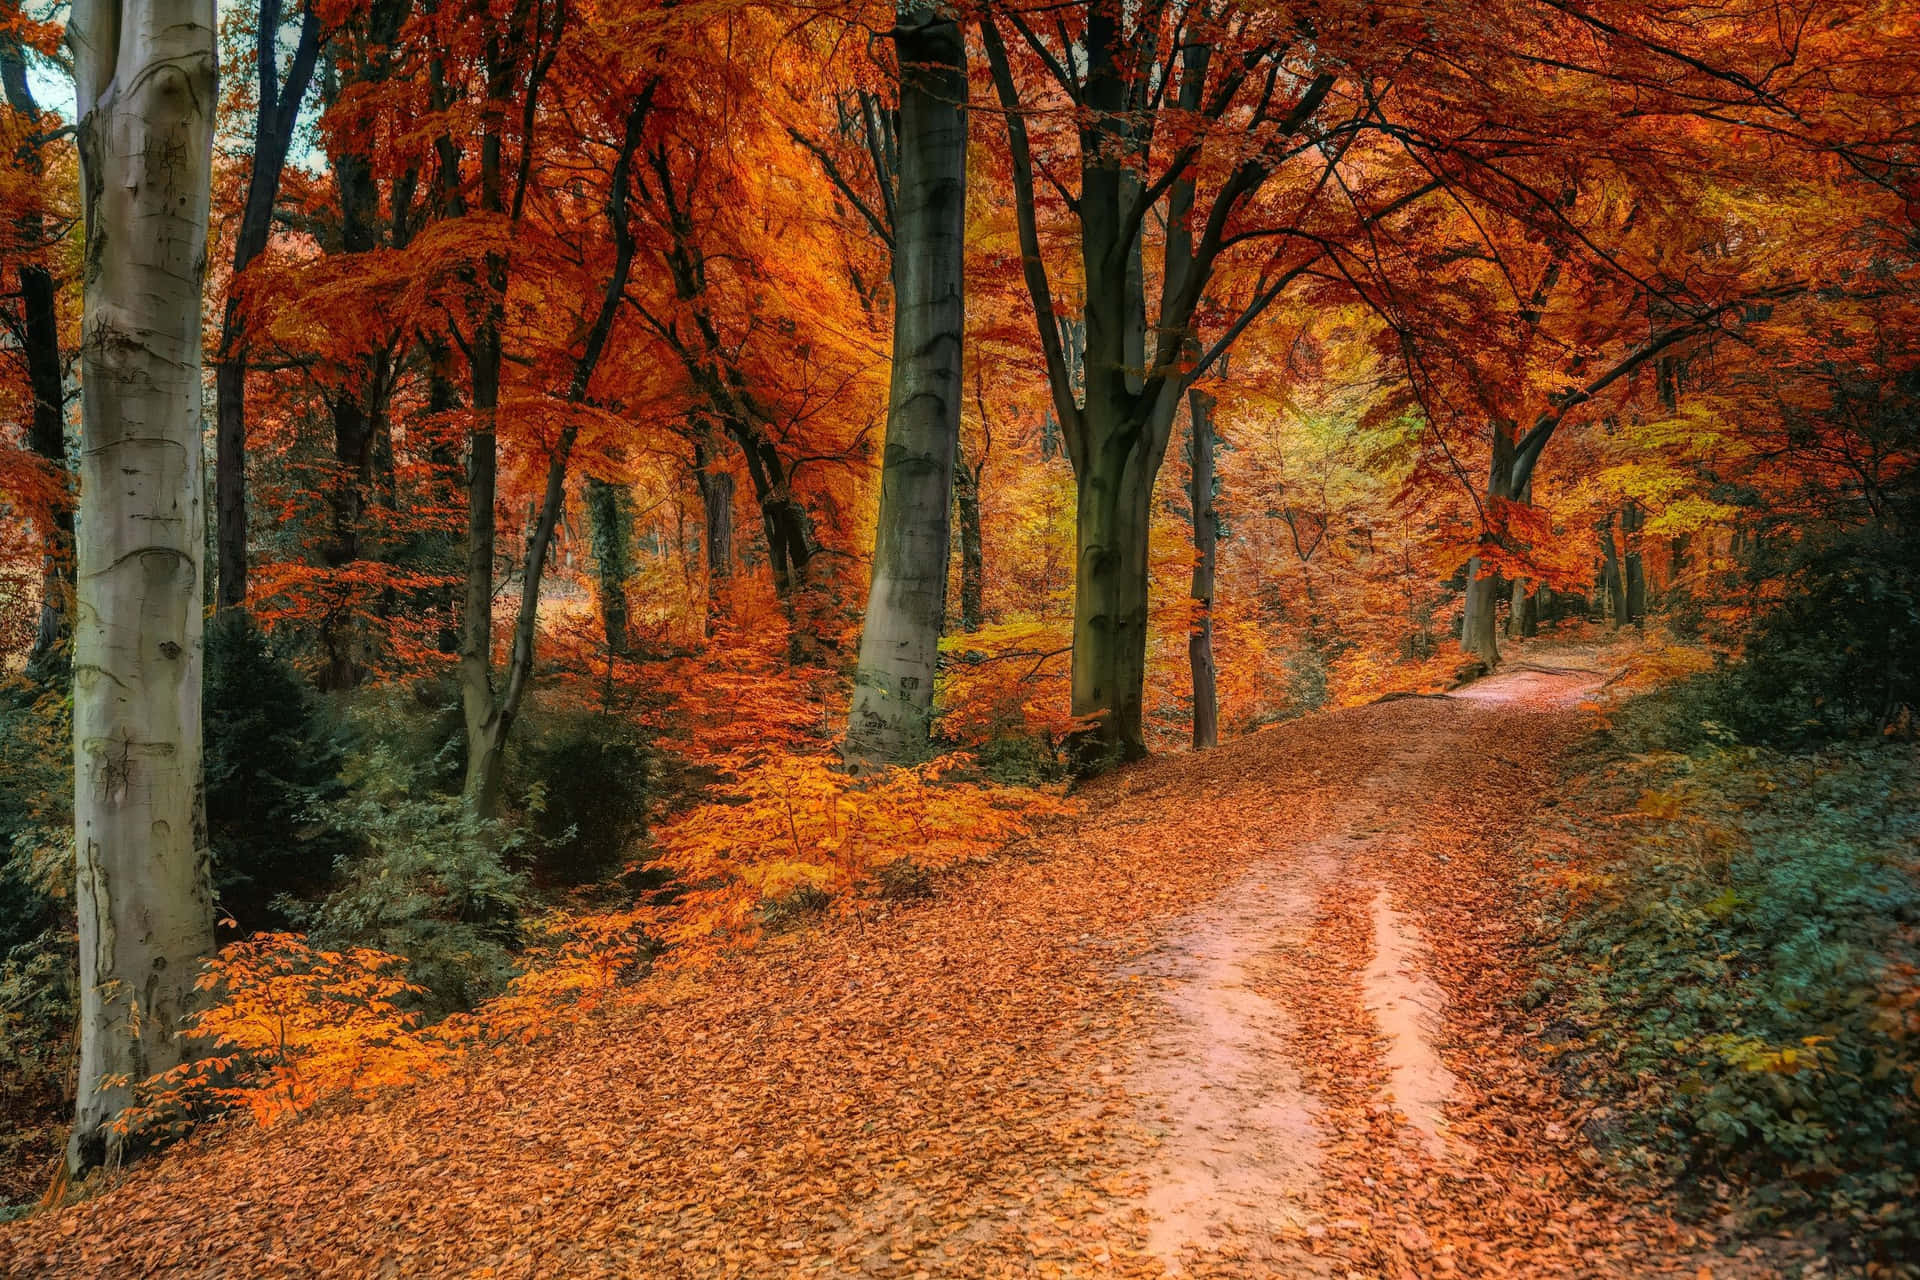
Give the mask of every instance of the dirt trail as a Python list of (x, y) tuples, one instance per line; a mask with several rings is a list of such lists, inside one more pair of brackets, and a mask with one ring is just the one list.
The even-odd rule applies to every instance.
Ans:
[(1524, 1056), (1503, 1038), (1508, 833), (1550, 786), (1560, 755), (1581, 733), (1591, 657), (1560, 651), (1547, 670), (1513, 670), (1450, 699), (1409, 699), (1283, 724), (1206, 754), (1159, 759), (1088, 788), (1088, 810), (999, 861), (948, 877), (932, 901), (823, 922), (702, 973), (649, 980), (542, 1044), (485, 1061), (461, 1078), (334, 1104), (292, 1126), (205, 1133), (76, 1207), (0, 1228), (0, 1275), (873, 1276), (877, 1277), (1122, 1276), (1697, 1275), (1695, 1242), (1653, 1210), (1592, 1199), (1578, 1169), (1577, 1139), (1533, 1113)]
[[(1381, 745), (1365, 772), (1346, 781), (1333, 831), (1261, 832), (1253, 868), (1211, 902), (1179, 921), (1141, 971), (1163, 980), (1162, 999), (1171, 1015), (1137, 1049), (1127, 1088), (1144, 1101), (1159, 1148), (1144, 1206), (1149, 1217), (1148, 1246), (1172, 1274), (1181, 1274), (1188, 1253), (1226, 1254), (1262, 1273), (1319, 1274), (1319, 1261), (1288, 1242), (1315, 1223), (1326, 1192), (1320, 1181), (1320, 1151), (1329, 1135), (1288, 1047), (1288, 1012), (1249, 983), (1251, 969), (1285, 970), (1316, 942), (1313, 928), (1322, 893), (1335, 880), (1357, 878), (1371, 887), (1372, 960), (1363, 977), (1364, 1005), (1382, 1045), (1388, 1082), (1378, 1093), (1437, 1161), (1473, 1154), (1465, 1144), (1449, 1144), (1445, 1111), (1456, 1081), (1436, 1047), (1444, 1026), (1446, 992), (1423, 968), (1424, 946), (1417, 924), (1393, 905), (1393, 893), (1366, 869), (1389, 833), (1406, 838), (1395, 819), (1408, 802), (1429, 794), (1435, 757), (1467, 746), (1444, 730)], [(1576, 707), (1601, 681), (1587, 670), (1519, 668), (1469, 686), (1460, 697), (1478, 709)]]

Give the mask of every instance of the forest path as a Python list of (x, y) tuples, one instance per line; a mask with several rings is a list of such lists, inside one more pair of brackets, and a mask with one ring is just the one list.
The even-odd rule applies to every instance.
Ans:
[[(1120, 1276), (1699, 1275), (1693, 1242), (1658, 1213), (1606, 1199), (1581, 1175), (1578, 1138), (1512, 1036), (1511, 833), (1548, 794), (1563, 754), (1589, 723), (1578, 707), (1595, 674), (1512, 669), (1449, 699), (1407, 698), (1282, 724), (1206, 753), (1154, 759), (1087, 788), (1088, 809), (1002, 857), (944, 879), (935, 898), (822, 922), (700, 971), (652, 977), (533, 1047), (505, 1051), (450, 1079), (327, 1105), (294, 1123), (203, 1133), (75, 1207), (0, 1228), (0, 1275), (371, 1275), (863, 1277)], [(1546, 667), (1587, 668), (1587, 657), (1558, 650)], [(1707, 1254), (1713, 1276), (1744, 1274)]]

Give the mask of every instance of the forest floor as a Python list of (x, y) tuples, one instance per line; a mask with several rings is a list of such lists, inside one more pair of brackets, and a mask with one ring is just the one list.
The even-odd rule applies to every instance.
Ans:
[(0, 1228), (0, 1273), (43, 1275), (500, 1275), (976, 1277), (1005, 1276), (1757, 1276), (1775, 1274), (1781, 1247), (1720, 1240), (1604, 1174), (1576, 1112), (1536, 1059), (1513, 997), (1526, 982), (1514, 836), (1554, 793), (1565, 755), (1592, 723), (1582, 703), (1606, 678), (1594, 651), (1543, 649), (1451, 697), (1405, 698), (1282, 724), (1206, 753), (1154, 759), (1085, 788), (1087, 807), (995, 860), (944, 876), (932, 898), (810, 924), (702, 968), (653, 975), (537, 1045), (478, 1059), (467, 1075), (335, 1102), (272, 1128), (221, 1126), (119, 1176), (82, 1203)]

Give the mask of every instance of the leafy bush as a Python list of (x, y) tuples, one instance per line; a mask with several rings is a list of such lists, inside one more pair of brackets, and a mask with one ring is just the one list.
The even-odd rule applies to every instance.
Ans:
[(1745, 644), (1745, 662), (1735, 671), (1724, 713), (1730, 725), (1746, 739), (1788, 745), (1877, 732), (1920, 705), (1920, 539), (1868, 530), (1806, 549), (1790, 576), (1785, 599), (1756, 623)]
[(69, 699), (28, 680), (0, 682), (0, 1220), (9, 1201), (30, 1199), (40, 1193), (66, 1110), (65, 1078), (70, 1062), (78, 948), (70, 916), (73, 880), (71, 809), (72, 785)]
[(995, 783), (1006, 786), (1034, 786), (1057, 781), (1065, 776), (1065, 767), (1049, 736), (1044, 733), (1026, 733), (1013, 725), (996, 732), (982, 743), (975, 754), (981, 772)]
[(117, 1117), (114, 1127), (150, 1142), (178, 1138), (197, 1120), (220, 1110), (244, 1106), (262, 1126), (297, 1113), (331, 1091), (402, 1083), (435, 1068), (444, 1048), (419, 1034), (420, 1013), (403, 1006), (425, 992), (405, 977), (406, 958), (360, 948), (337, 952), (314, 949), (300, 934), (262, 933), (224, 947), (196, 983), (209, 994), (207, 1006), (188, 1016), (198, 1044), (209, 1055), (183, 1063), (140, 1085), (136, 1105)]
[(587, 711), (544, 714), (532, 725), (510, 768), (519, 781), (520, 803), (528, 815), (534, 837), (527, 845), (533, 875), (540, 882), (578, 884), (599, 880), (621, 867), (624, 854), (647, 833), (651, 753), (630, 719)]
[(18, 679), (0, 684), (0, 823), (0, 957), (61, 924), (71, 892), (72, 763), (70, 698)]
[(1755, 1209), (1775, 1215), (1820, 1214), (1841, 1219), (1846, 1235), (1891, 1254), (1920, 1243), (1920, 998), (1919, 773), (1909, 752), (1860, 746), (1817, 756), (1785, 757), (1748, 749), (1708, 747), (1689, 757), (1662, 756), (1628, 765), (1578, 808), (1605, 811), (1638, 789), (1639, 822), (1627, 828), (1598, 817), (1575, 835), (1573, 860), (1555, 873), (1569, 910), (1534, 993), (1550, 1000), (1564, 1072), (1580, 1086), (1628, 1105), (1616, 1157), (1692, 1175), (1712, 1170), (1749, 1183)]
[(356, 692), (346, 704), (346, 719), (351, 736), (350, 753), (362, 755), (384, 750), (390, 758), (406, 762), (406, 775), (411, 788), (419, 793), (454, 794), (463, 786), (465, 763), (465, 722), (458, 689), (450, 678), (428, 678), (404, 684), (398, 683), (370, 686)]
[(242, 934), (284, 924), (287, 916), (273, 904), (284, 895), (310, 899), (326, 891), (336, 862), (349, 848), (345, 834), (316, 816), (316, 807), (339, 798), (344, 790), (339, 778), (343, 755), (340, 737), (320, 702), (296, 670), (272, 652), (264, 635), (240, 611), (225, 611), (214, 616), (207, 629), (204, 702), (206, 813), (220, 911), (236, 920)]
[(525, 884), (509, 867), (522, 838), (494, 821), (477, 818), (458, 797), (411, 795), (406, 767), (379, 748), (354, 768), (355, 792), (325, 808), (326, 819), (362, 849), (338, 867), (338, 887), (316, 907), (291, 910), (322, 947), (364, 947), (408, 957), (408, 978), (426, 989), (425, 1005), (434, 1013), (470, 1008), (505, 985), (512, 972)]

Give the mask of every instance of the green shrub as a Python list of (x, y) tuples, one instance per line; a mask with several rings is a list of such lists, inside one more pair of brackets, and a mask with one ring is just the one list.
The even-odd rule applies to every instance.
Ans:
[(975, 758), (982, 773), (994, 782), (1010, 786), (1033, 786), (1060, 780), (1067, 771), (1051, 739), (1043, 733), (1031, 733), (1010, 726), (989, 736), (976, 751)]
[(217, 898), (221, 912), (235, 920), (242, 934), (285, 926), (287, 916), (273, 904), (283, 897), (310, 899), (325, 893), (336, 861), (350, 848), (347, 836), (316, 814), (344, 793), (339, 774), (344, 759), (340, 736), (321, 703), (295, 669), (272, 652), (265, 636), (240, 611), (225, 611), (213, 617), (207, 629), (203, 711), (206, 814)]
[(350, 733), (349, 753), (363, 755), (383, 750), (390, 758), (406, 762), (408, 784), (417, 794), (458, 794), (465, 777), (465, 719), (457, 687), (451, 678), (427, 678), (408, 683), (373, 685), (357, 691), (345, 703), (345, 718)]
[(476, 818), (460, 798), (414, 794), (405, 764), (379, 748), (352, 769), (353, 794), (324, 808), (326, 820), (354, 841), (360, 851), (340, 862), (337, 886), (317, 907), (292, 906), (289, 911), (323, 946), (362, 945), (408, 957), (408, 977), (428, 989), (430, 1014), (470, 1008), (505, 985), (514, 972), (513, 953), (518, 944), (525, 883), (509, 867), (522, 839), (498, 822)]
[[(1548, 1003), (1565, 1075), (1592, 1092), (1628, 1103), (1614, 1155), (1690, 1177), (1709, 1170), (1746, 1182), (1753, 1207), (1767, 1215), (1838, 1218), (1850, 1236), (1889, 1256), (1920, 1244), (1920, 1053), (1916, 964), (1920, 962), (1920, 771), (1906, 750), (1858, 747), (1798, 758), (1741, 748), (1703, 747), (1694, 756), (1657, 758), (1628, 765), (1612, 787), (1639, 790), (1640, 821), (1625, 827), (1597, 817), (1582, 843), (1614, 851), (1604, 858), (1581, 857), (1577, 882), (1585, 891), (1549, 946), (1534, 997)], [(1618, 790), (1585, 809), (1618, 809)]]
[(526, 846), (533, 877), (541, 883), (582, 884), (601, 880), (624, 866), (624, 854), (646, 834), (650, 799), (651, 753), (633, 722), (622, 717), (586, 711), (543, 712), (520, 726), (523, 740), (510, 761), (510, 775), (515, 778), (518, 805), (527, 813), (534, 838)]
[(1869, 529), (1804, 549), (1787, 580), (1786, 599), (1757, 621), (1745, 643), (1745, 660), (1733, 674), (1725, 714), (1731, 726), (1747, 740), (1792, 745), (1878, 732), (1920, 703), (1920, 540)]
[(71, 701), (64, 693), (51, 693), (27, 680), (0, 682), (0, 957), (61, 924), (69, 907), (73, 876), (71, 852), (72, 808)]
[(71, 729), (69, 698), (29, 680), (0, 681), (0, 1221), (8, 1217), (7, 1203), (30, 1201), (42, 1191), (68, 1108), (64, 1082), (70, 1065), (78, 946), (71, 917), (73, 891)]

